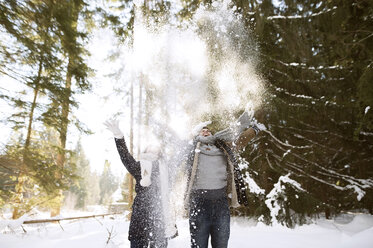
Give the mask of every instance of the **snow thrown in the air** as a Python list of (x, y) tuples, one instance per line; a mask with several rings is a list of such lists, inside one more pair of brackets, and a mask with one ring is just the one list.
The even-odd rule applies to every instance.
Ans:
[[(254, 43), (250, 44), (244, 43), (246, 37), (250, 37), (245, 31), (242, 21), (229, 6), (231, 1), (215, 1), (210, 8), (202, 6), (197, 10), (195, 16), (192, 20), (181, 27), (170, 24), (148, 24), (139, 10), (135, 14), (133, 46), (124, 47), (124, 81), (133, 81), (136, 85), (141, 80), (149, 92), (153, 94), (152, 106), (148, 114), (151, 121), (163, 124), (172, 129), (179, 138), (186, 139), (192, 138), (192, 127), (203, 121), (207, 121), (205, 115), (222, 114), (225, 110), (233, 114), (244, 109), (248, 101), (252, 101), (254, 110), (260, 107), (261, 97), (263, 90), (262, 80), (255, 69), (257, 63), (254, 55), (256, 48)], [(231, 121), (232, 116), (226, 115), (228, 126)], [(247, 52), (244, 54), (240, 53), (240, 49)], [(250, 54), (254, 56), (245, 56)]]
[[(235, 14), (230, 1), (215, 1), (210, 7), (201, 6), (190, 21), (178, 26), (168, 22), (147, 23), (146, 18), (142, 16), (142, 12), (136, 9), (132, 44), (124, 47), (122, 53), (123, 72), (122, 77), (123, 82), (128, 86), (131, 81), (134, 85), (134, 92), (138, 92), (139, 82), (143, 85), (144, 96), (150, 96), (144, 101), (147, 109), (146, 117), (149, 121), (146, 127), (143, 122), (137, 129), (142, 130), (141, 143), (143, 147), (154, 142), (158, 143), (164, 150), (164, 158), (169, 159), (170, 175), (171, 181), (180, 182), (184, 179), (172, 179), (177, 173), (181, 160), (185, 155), (185, 146), (214, 115), (223, 117), (224, 128), (230, 127), (234, 130), (235, 120), (234, 115), (245, 109), (250, 101), (250, 110), (254, 111), (260, 107), (264, 87), (263, 81), (256, 71), (257, 61), (257, 48), (239, 16)], [(174, 185), (178, 190), (172, 192), (174, 202), (182, 202), (183, 187)], [(263, 124), (257, 123), (260, 129), (266, 129)], [(139, 5), (143, 2), (138, 0), (135, 4)], [(134, 140), (135, 150), (138, 141)], [(253, 179), (250, 184), (255, 185)]]

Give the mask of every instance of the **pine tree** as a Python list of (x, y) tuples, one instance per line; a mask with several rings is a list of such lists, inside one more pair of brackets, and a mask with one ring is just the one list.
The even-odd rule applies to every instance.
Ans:
[[(1, 17), (1, 23), (7, 32), (6, 36), (10, 39), (16, 39), (18, 43), (15, 47), (17, 52), (6, 52), (12, 50), (14, 46), (7, 44), (2, 47), (5, 61), (9, 61), (11, 63), (4, 64), (1, 71), (6, 75), (15, 79), (23, 83), (32, 90), (33, 97), (30, 103), (24, 100), (24, 93), (19, 96), (8, 96), (7, 99), (12, 104), (20, 111), (12, 115), (8, 121), (14, 124), (13, 129), (26, 128), (26, 138), (21, 152), (23, 155), (22, 161), (17, 178), (18, 182), (15, 189), (16, 193), (14, 197), (15, 207), (13, 213), (13, 218), (19, 218), (18, 209), (22, 204), (22, 196), (25, 192), (24, 187), (31, 167), (29, 157), (34, 156), (30, 151), (34, 120), (35, 120), (36, 111), (42, 107), (38, 102), (39, 95), (45, 93), (51, 83), (56, 77), (60, 71), (59, 66), (61, 62), (53, 51), (57, 48), (55, 44), (55, 37), (49, 33), (53, 26), (52, 18), (53, 12), (53, 3), (50, 1), (45, 1), (45, 5), (36, 5), (29, 1), (24, 2), (14, 1), (0, 4), (0, 6), (3, 11)], [(22, 70), (25, 66), (26, 71), (31, 71), (30, 75), (18, 72), (20, 67)]]
[(100, 204), (108, 205), (111, 201), (111, 196), (115, 191), (118, 187), (117, 179), (116, 178), (113, 174), (110, 168), (110, 163), (106, 160), (104, 165), (104, 169), (101, 175), (100, 176), (99, 182), (100, 188)]
[[(296, 211), (298, 215), (293, 215), (293, 221), (287, 213), (283, 221), (291, 226), (297, 221), (304, 222), (303, 216), (323, 212), (327, 217), (345, 210), (365, 208), (372, 212), (371, 196), (373, 172), (369, 166), (372, 160), (372, 92), (372, 21), (369, 17), (373, 10), (371, 1), (321, 1), (311, 0), (297, 1), (293, 0), (279, 1), (276, 6), (272, 0), (254, 1), (233, 1), (232, 5), (248, 30), (252, 29), (259, 46), (259, 72), (265, 79), (266, 92), (263, 96), (263, 102), (255, 117), (268, 127), (250, 144), (242, 155), (250, 164), (247, 171), (268, 195), (281, 176), (289, 174), (307, 190), (306, 194), (297, 192), (301, 199), (292, 199), (290, 191), (285, 194), (290, 200), (285, 206), (285, 212)], [(179, 14), (180, 19), (190, 19), (201, 4), (209, 6), (211, 1), (183, 1), (184, 8)], [(250, 193), (250, 197), (255, 203), (256, 211), (243, 209), (241, 213), (269, 216), (268, 208), (263, 203), (265, 198)], [(213, 44), (219, 42), (219, 38), (209, 42)], [(212, 56), (219, 61), (219, 56)]]
[[(61, 171), (56, 165), (55, 154), (57, 153), (58, 145), (58, 140), (56, 132), (52, 129), (46, 129), (44, 130), (33, 133), (33, 137), (39, 141), (31, 143), (29, 149), (32, 155), (29, 159), (29, 163), (26, 171), (22, 171), (23, 175), (27, 175), (27, 179), (23, 183), (23, 191), (21, 195), (22, 203), (18, 205), (13, 198), (18, 197), (16, 187), (18, 185), (18, 181), (9, 189), (10, 197), (8, 201), (5, 204), (12, 207), (17, 204), (17, 212), (20, 216), (30, 211), (36, 207), (51, 207), (52, 201), (51, 201), (56, 195), (59, 190), (66, 189), (68, 184), (66, 177), (62, 179), (55, 179), (55, 173), (59, 173), (63, 175), (69, 175), (69, 178), (74, 179), (75, 169), (74, 167), (65, 168)], [(2, 156), (7, 162), (7, 167), (15, 165), (16, 171), (18, 171), (23, 161), (22, 153), (19, 152), (23, 141), (22, 135), (14, 133), (13, 138), (6, 146)], [(6, 176), (12, 176), (11, 172), (6, 172)]]
[[(16, 108), (19, 112), (13, 114), (7, 121), (13, 123), (14, 130), (26, 129), (26, 136), (23, 147), (19, 151), (24, 155), (20, 165), (15, 197), (13, 201), (17, 203), (13, 214), (14, 218), (19, 217), (17, 205), (22, 205), (22, 196), (25, 192), (23, 185), (29, 176), (33, 174), (34, 163), (39, 163), (33, 159), (37, 157), (31, 151), (35, 122), (42, 120), (45, 125), (53, 127), (59, 132), (60, 138), (59, 149), (54, 150), (58, 153), (58, 160), (59, 168), (54, 171), (57, 181), (63, 181), (65, 168), (63, 167), (66, 151), (66, 144), (69, 116), (72, 106), (77, 106), (77, 102), (71, 97), (76, 93), (71, 90), (72, 83), (76, 81), (78, 91), (83, 92), (91, 86), (86, 80), (89, 70), (84, 61), (83, 57), (86, 53), (81, 42), (87, 34), (77, 29), (78, 16), (82, 14), (88, 15), (83, 1), (76, 1), (56, 2), (52, 0), (45, 0), (37, 2), (31, 1), (15, 1), (0, 2), (1, 13), (0, 18), (0, 23), (4, 29), (8, 41), (14, 41), (14, 43), (0, 43), (1, 55), (5, 62), (0, 64), (0, 72), (24, 84), (29, 88), (18, 96), (1, 94), (1, 98), (6, 100)], [(41, 104), (38, 99), (42, 95), (47, 95), (51, 102), (47, 104)], [(29, 102), (23, 100), (30, 88), (34, 98)], [(87, 132), (78, 121), (74, 121), (80, 131)], [(60, 203), (57, 199), (57, 208)], [(68, 60), (64, 60), (67, 56)]]
[[(78, 23), (79, 17), (82, 13), (83, 9), (86, 5), (84, 1), (78, 0), (73, 1), (67, 1), (59, 2), (55, 17), (58, 25), (62, 51), (67, 58), (65, 85), (62, 88), (52, 91), (53, 105), (47, 112), (45, 120), (48, 124), (52, 124), (58, 131), (60, 138), (60, 149), (58, 153), (57, 160), (58, 166), (62, 169), (65, 165), (65, 153), (68, 130), (69, 122), (70, 124), (69, 116), (71, 112), (71, 107), (77, 104), (75, 101), (71, 101), (74, 93), (72, 89), (73, 81), (74, 78), (78, 90), (82, 92), (89, 90), (90, 86), (87, 80), (89, 69), (84, 61), (83, 57), (86, 53), (79, 39), (84, 39), (86, 34), (78, 30)], [(56, 207), (52, 209), (51, 216), (57, 216), (60, 212), (60, 206), (62, 198), (62, 193), (61, 191), (56, 199)], [(56, 115), (58, 124), (53, 122), (53, 120)], [(61, 179), (62, 175), (57, 174), (56, 177)]]
[(67, 192), (73, 194), (77, 199), (74, 207), (78, 209), (85, 209), (89, 203), (91, 196), (93, 193), (92, 191), (90, 194), (91, 188), (89, 184), (89, 179), (92, 175), (90, 168), (89, 160), (86, 157), (80, 140), (79, 140), (71, 156), (68, 160), (68, 165), (73, 165), (74, 168), (76, 168), (76, 175), (78, 179), (71, 182), (70, 185), (71, 185), (68, 191), (63, 193), (66, 196)]
[[(289, 172), (310, 193), (303, 196), (301, 201), (318, 204), (305, 205), (297, 210), (301, 214), (324, 211), (327, 216), (340, 211), (362, 207), (371, 210), (370, 197), (372, 171), (367, 167), (372, 155), (368, 155), (372, 145), (368, 117), (364, 111), (370, 103), (367, 97), (370, 93), (370, 88), (365, 81), (369, 74), (371, 47), (369, 43), (371, 28), (368, 16), (372, 8), (368, 1), (327, 1), (284, 1), (280, 7), (274, 7), (270, 0), (255, 5), (255, 20), (253, 24), (260, 43), (263, 66), (261, 70), (267, 79), (268, 103), (264, 108), (266, 118), (258, 118), (271, 128), (262, 134), (258, 140), (258, 149), (247, 151), (248, 161), (255, 161), (250, 169), (259, 173), (257, 179), (268, 192), (279, 176)], [(366, 96), (359, 96), (360, 82), (366, 90)], [(359, 126), (364, 126), (364, 131), (360, 130)], [(361, 98), (367, 99), (362, 104)], [(246, 18), (252, 17), (251, 12)], [(272, 182), (268, 183), (270, 177)]]

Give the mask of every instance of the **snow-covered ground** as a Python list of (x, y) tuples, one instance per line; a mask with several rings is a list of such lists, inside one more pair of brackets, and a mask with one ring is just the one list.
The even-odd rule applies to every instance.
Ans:
[[(300, 247), (305, 248), (309, 247), (316, 248), (338, 248), (369, 248), (373, 247), (373, 216), (364, 214), (358, 215), (345, 215), (332, 220), (318, 219), (313, 224), (300, 226), (294, 229), (290, 229), (279, 225), (273, 226), (269, 226), (242, 218), (232, 218), (231, 225), (231, 234), (229, 243), (229, 247), (234, 248), (242, 248), (249, 247), (264, 248), (277, 247), (296, 248)], [(129, 222), (124, 215), (118, 215), (110, 217), (69, 221), (61, 221), (61, 225), (53, 223), (47, 224), (22, 225), (26, 232), (25, 234), (18, 222), (11, 222), (4, 220), (0, 220), (0, 248), (24, 247), (31, 248), (77, 248), (88, 247), (92, 248), (113, 247), (123, 248), (131, 246), (127, 239), (128, 227)], [(187, 219), (179, 219), (177, 223), (179, 231), (179, 236), (168, 243), (170, 248), (185, 248), (190, 247), (188, 223)], [(88, 215), (93, 213), (80, 213), (80, 215)], [(41, 217), (36, 218), (34, 215), (33, 219), (38, 219)], [(112, 234), (109, 240), (109, 233)]]

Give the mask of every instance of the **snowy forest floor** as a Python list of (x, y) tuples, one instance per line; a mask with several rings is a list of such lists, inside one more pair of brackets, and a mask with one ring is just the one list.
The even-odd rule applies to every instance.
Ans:
[[(373, 216), (364, 214), (350, 215), (345, 214), (332, 220), (320, 219), (314, 220), (312, 224), (300, 226), (290, 229), (280, 225), (269, 226), (242, 218), (231, 218), (231, 233), (228, 247), (235, 248), (244, 248), (248, 247), (265, 248), (279, 247), (294, 248), (300, 247), (305, 248), (331, 248), (335, 247), (342, 248), (367, 248), (373, 247)], [(129, 222), (124, 215), (116, 215), (111, 217), (85, 219), (69, 221), (61, 221), (60, 225), (55, 223), (22, 225), (27, 232), (23, 231), (21, 226), (16, 222), (0, 220), (0, 247), (5, 248), (21, 247), (36, 248), (77, 248), (85, 247), (96, 248), (109, 247), (122, 248), (131, 247), (127, 237)], [(177, 222), (179, 236), (169, 242), (169, 248), (185, 248), (190, 247), (190, 241), (188, 220), (180, 218)], [(93, 213), (80, 213), (80, 216), (92, 214)], [(40, 219), (40, 216), (34, 217), (31, 219)], [(108, 241), (110, 231), (112, 236)]]

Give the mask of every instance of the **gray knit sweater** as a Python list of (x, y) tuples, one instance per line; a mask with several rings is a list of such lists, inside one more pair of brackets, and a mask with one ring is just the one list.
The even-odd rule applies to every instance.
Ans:
[(245, 111), (239, 118), (237, 122), (239, 123), (236, 129), (228, 128), (218, 132), (216, 134), (206, 137), (198, 136), (196, 141), (201, 142), (198, 164), (195, 184), (193, 185), (193, 189), (205, 189), (209, 190), (214, 189), (219, 189), (223, 188), (227, 186), (227, 159), (224, 153), (214, 145), (215, 141), (218, 139), (230, 142), (234, 141), (237, 136), (241, 133), (247, 128), (250, 127), (251, 119)]
[(227, 159), (224, 153), (218, 149), (215, 145), (209, 144), (201, 144), (199, 157), (195, 184), (193, 185), (193, 189), (209, 189), (207, 190), (215, 189), (219, 189), (223, 188), (227, 186), (227, 170), (226, 172), (227, 164)]

